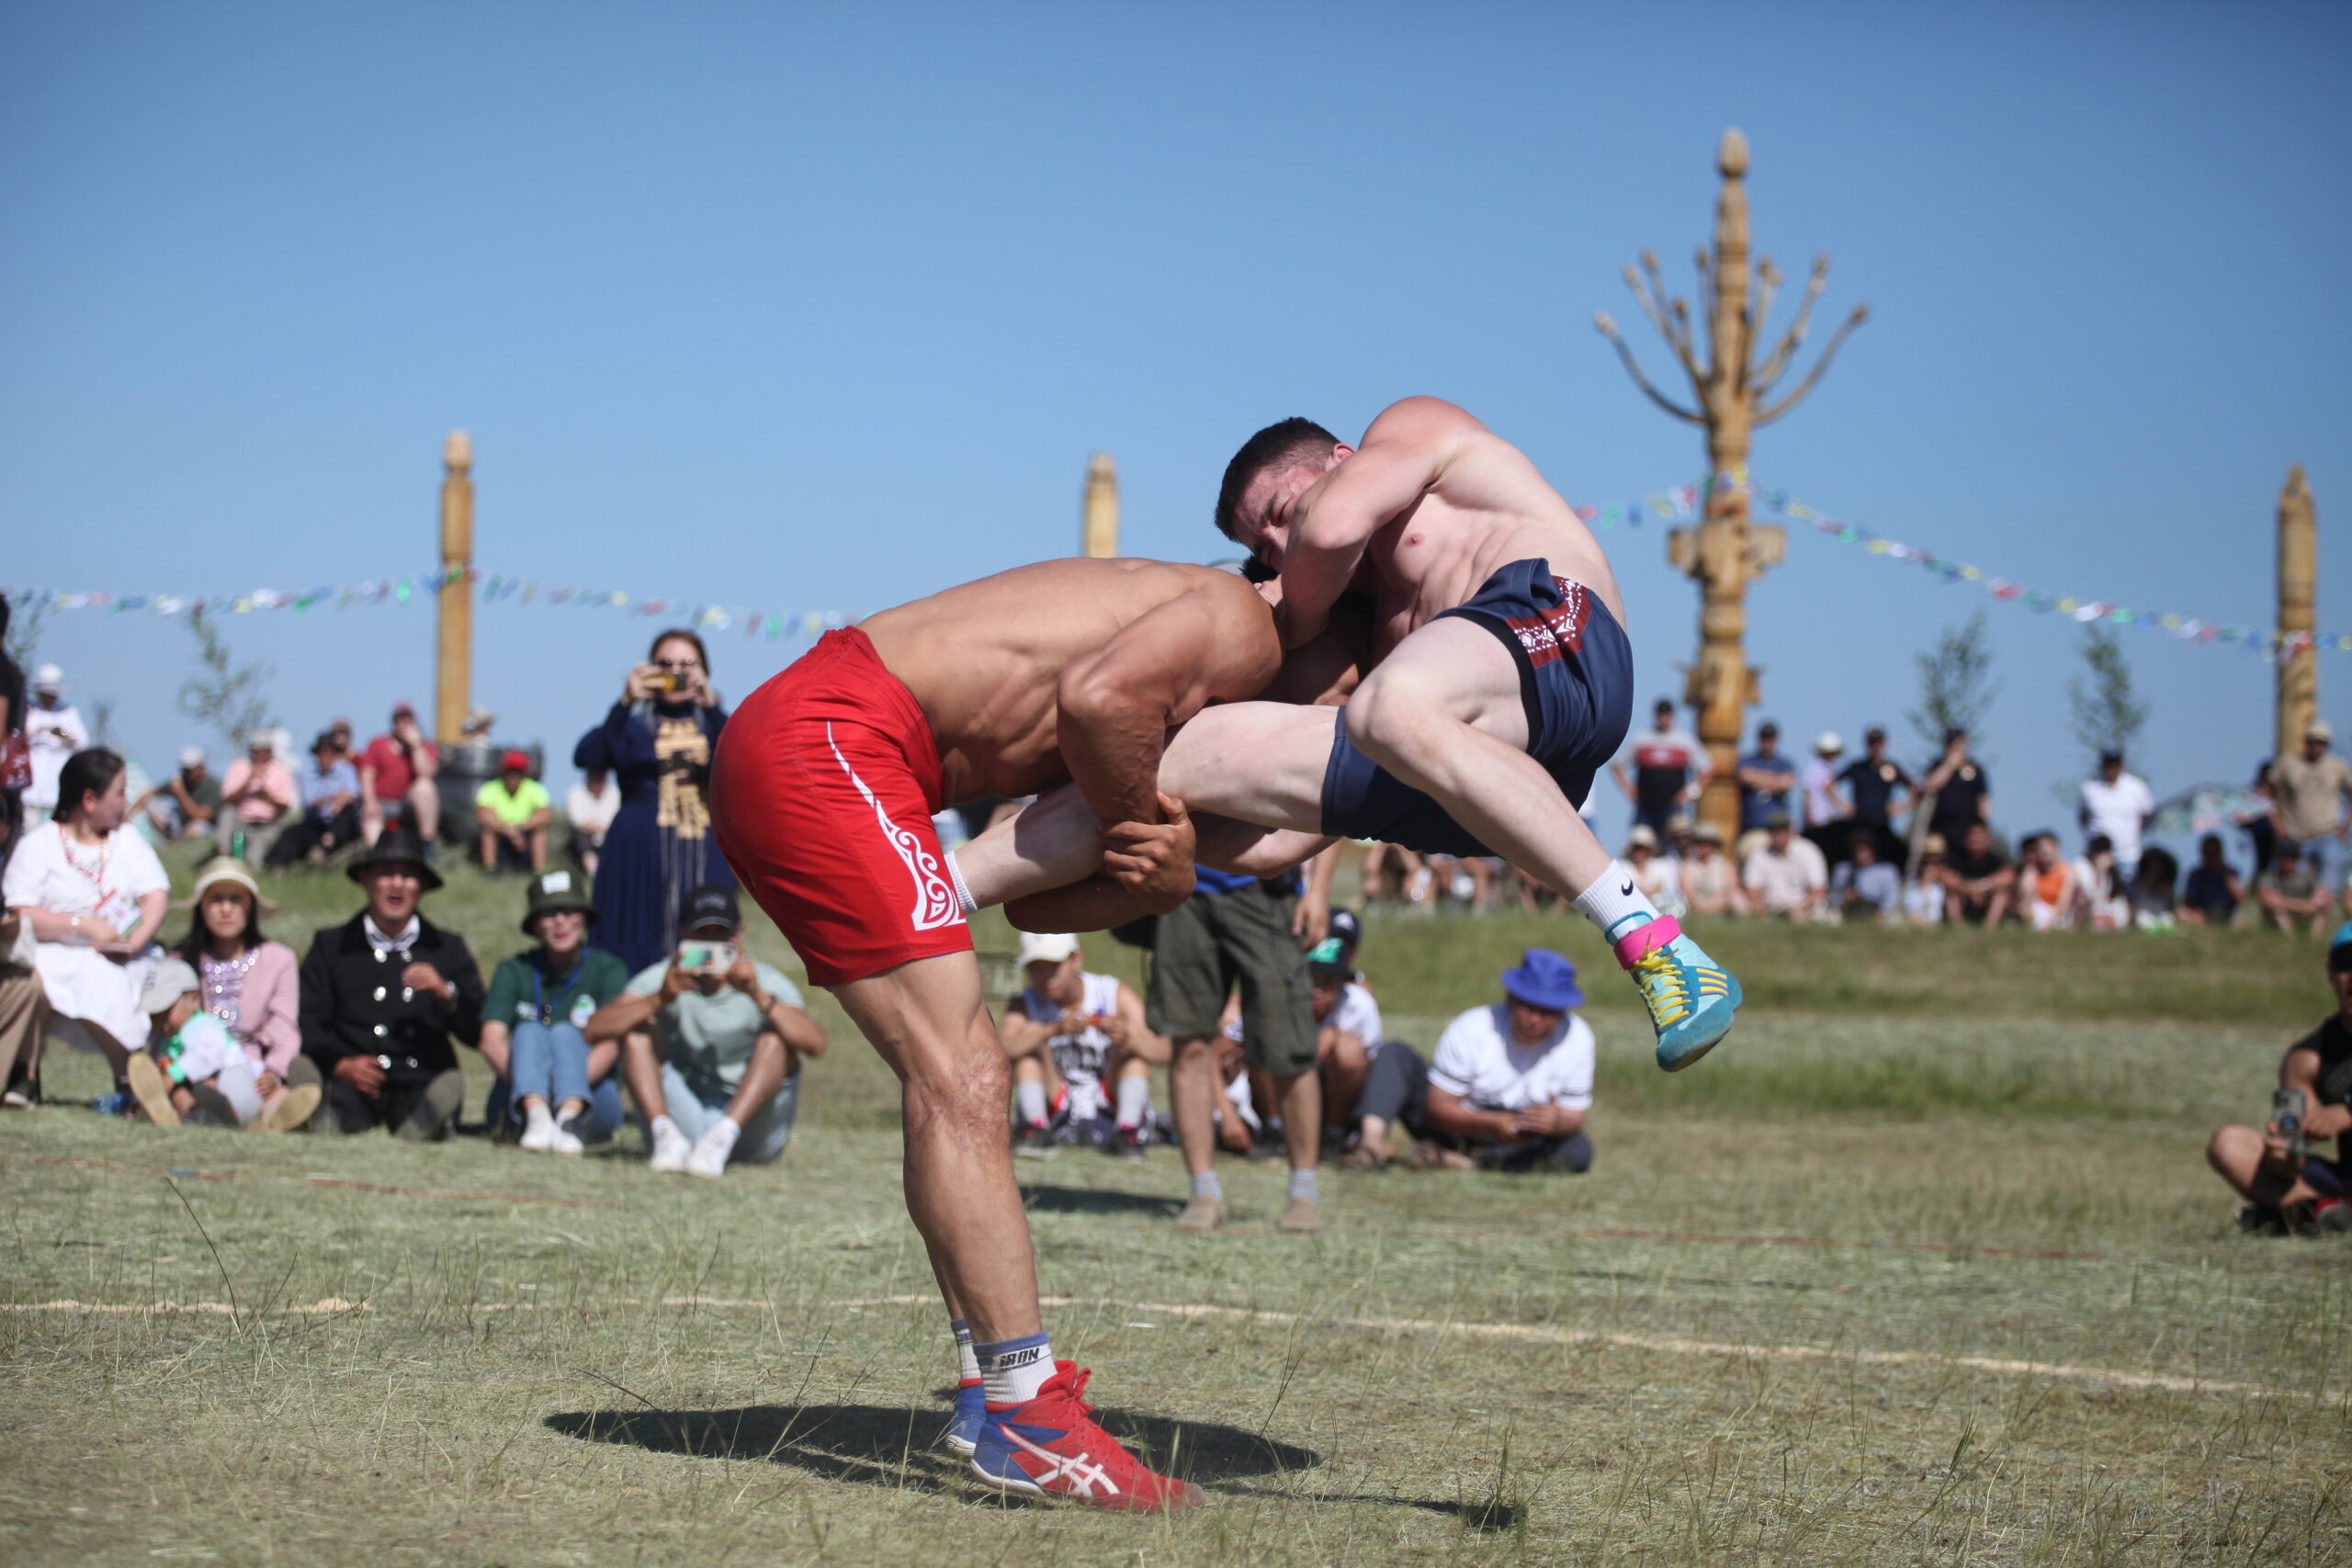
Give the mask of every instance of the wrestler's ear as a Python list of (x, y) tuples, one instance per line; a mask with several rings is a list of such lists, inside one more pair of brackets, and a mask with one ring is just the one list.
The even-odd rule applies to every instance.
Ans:
[(1329, 467), (1336, 468), (1339, 464), (1355, 454), (1356, 448), (1344, 442), (1335, 443)]

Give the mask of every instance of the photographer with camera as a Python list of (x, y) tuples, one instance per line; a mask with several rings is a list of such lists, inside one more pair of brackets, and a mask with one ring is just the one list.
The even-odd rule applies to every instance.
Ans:
[(661, 961), (674, 938), (688, 893), (710, 884), (731, 888), (735, 880), (711, 830), (707, 790), (710, 762), (728, 714), (709, 684), (708, 652), (693, 631), (675, 627), (658, 634), (644, 662), (631, 669), (623, 694), (600, 726), (581, 738), (573, 761), (582, 771), (611, 770), (619, 787), (620, 805), (603, 840), (594, 874), (594, 899), (604, 917), (594, 939), (596, 945), (616, 954), (633, 973)]
[[(2338, 1010), (2310, 1034), (2290, 1048), (2281, 1061), (2270, 1122), (2262, 1130), (2238, 1124), (2225, 1125), (2213, 1134), (2206, 1154), (2214, 1169), (2249, 1202), (2239, 1217), (2242, 1229), (2273, 1232), (2312, 1225), (2326, 1231), (2352, 1232), (2352, 922), (2346, 922), (2331, 938), (2325, 967)], [(2333, 1158), (2310, 1152), (2312, 1141), (2337, 1140)]]
[(803, 1007), (801, 994), (786, 976), (743, 952), (741, 921), (733, 888), (710, 884), (691, 892), (674, 953), (632, 977), (622, 995), (590, 1016), (583, 1032), (590, 1044), (618, 1039), (622, 1046), (622, 1071), (645, 1130), (651, 1170), (718, 1179), (731, 1159), (768, 1163), (783, 1154), (796, 1119), (802, 1058), (822, 1055), (829, 1043), (822, 1028)]

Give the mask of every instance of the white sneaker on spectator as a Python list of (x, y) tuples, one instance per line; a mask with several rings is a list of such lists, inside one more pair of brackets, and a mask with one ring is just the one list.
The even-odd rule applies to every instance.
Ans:
[(549, 1153), (555, 1146), (558, 1130), (552, 1119), (541, 1109), (529, 1112), (526, 1129), (518, 1141), (518, 1147), (525, 1152)]
[(652, 1148), (648, 1168), (654, 1173), (678, 1173), (688, 1169), (688, 1160), (695, 1147), (666, 1116), (657, 1120), (652, 1128)]
[(550, 1137), (547, 1145), (548, 1152), (568, 1156), (581, 1156), (585, 1148), (582, 1140), (571, 1131), (567, 1123), (559, 1122), (552, 1125)]
[(707, 1133), (692, 1148), (685, 1160), (684, 1168), (687, 1174), (714, 1180), (723, 1176), (731, 1150), (732, 1139), (722, 1142)]

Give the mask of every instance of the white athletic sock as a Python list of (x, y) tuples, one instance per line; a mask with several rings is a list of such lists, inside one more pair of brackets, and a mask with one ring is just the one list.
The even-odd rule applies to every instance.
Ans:
[(557, 1113), (554, 1120), (556, 1128), (560, 1131), (570, 1131), (571, 1125), (582, 1114), (582, 1109), (575, 1105), (568, 1105), (565, 1109)]
[(700, 1141), (706, 1145), (715, 1147), (723, 1154), (731, 1154), (742, 1128), (730, 1115), (721, 1115), (706, 1130)]
[(1215, 1170), (1195, 1175), (1190, 1178), (1191, 1196), (1194, 1198), (1207, 1197), (1222, 1201), (1224, 1195), (1219, 1179)]
[(1023, 1126), (1043, 1126), (1048, 1122), (1048, 1115), (1043, 1082), (1023, 1080), (1016, 1083), (1016, 1101)]
[(1036, 1397), (1043, 1385), (1053, 1377), (1056, 1368), (1046, 1334), (1043, 1331), (1015, 1339), (974, 1346), (986, 1391), (986, 1401), (992, 1408), (1023, 1404)]
[(1137, 1075), (1122, 1077), (1119, 1083), (1117, 1098), (1117, 1125), (1122, 1128), (1131, 1129), (1140, 1126), (1148, 1110), (1149, 1091), (1148, 1077)]
[(668, 1138), (683, 1138), (683, 1132), (670, 1116), (665, 1113), (652, 1119), (650, 1129), (657, 1142)]
[(537, 1131), (550, 1124), (549, 1112), (545, 1105), (534, 1103), (524, 1107), (526, 1118), (526, 1131)]
[(967, 1385), (982, 1381), (982, 1374), (975, 1349), (973, 1338), (967, 1320), (959, 1317), (951, 1320), (951, 1328), (957, 1361), (959, 1383)]
[(977, 914), (978, 908), (960, 870), (955, 851), (944, 851), (944, 857), (950, 879), (963, 911), (967, 916)]
[(1657, 909), (1639, 889), (1633, 871), (1613, 859), (1602, 875), (1574, 898), (1574, 907), (1600, 930), (1612, 943), (1641, 926), (1659, 918)]

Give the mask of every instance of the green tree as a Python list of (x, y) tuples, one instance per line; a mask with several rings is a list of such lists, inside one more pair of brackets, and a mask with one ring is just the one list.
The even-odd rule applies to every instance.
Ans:
[(237, 665), (225, 637), (211, 619), (192, 611), (186, 622), (196, 642), (198, 671), (182, 684), (175, 698), (180, 712), (217, 731), (232, 752), (243, 750), (251, 733), (273, 722), (265, 689), (275, 671), (261, 662)]
[(2118, 631), (2110, 626), (2094, 622), (2086, 627), (2086, 638), (2081, 650), (2084, 669), (2069, 683), (2074, 734), (2095, 765), (2098, 754), (2109, 750), (2129, 754), (2148, 716), (2148, 706), (2137, 699), (2132, 676)]
[(20, 601), (10, 601), (11, 614), (6, 641), (6, 653), (28, 677), (32, 671), (41, 630), (54, 608), (53, 602), (28, 609)]
[(1919, 705), (1906, 715), (1917, 732), (1933, 750), (1939, 752), (1948, 729), (1965, 729), (1974, 740), (1981, 738), (1983, 725), (2000, 685), (1992, 676), (1993, 652), (1981, 610), (1964, 623), (1945, 627), (1931, 649), (1914, 656), (1920, 682)]

